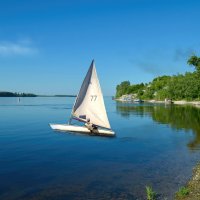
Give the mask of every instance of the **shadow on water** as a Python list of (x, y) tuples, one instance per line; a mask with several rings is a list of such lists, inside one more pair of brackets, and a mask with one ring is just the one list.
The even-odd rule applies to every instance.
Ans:
[(179, 130), (183, 130), (188, 131), (192, 130), (192, 131), (194, 135), (194, 139), (187, 144), (188, 148), (191, 150), (199, 149), (200, 147), (200, 109), (193, 106), (184, 106), (159, 104), (153, 105), (155, 104), (141, 104), (125, 103), (117, 102), (116, 105), (116, 109), (117, 113), (121, 115), (123, 117), (128, 118), (132, 115), (136, 115), (142, 117), (147, 116), (151, 117), (154, 121), (161, 124), (165, 124), (169, 125), (172, 129)]

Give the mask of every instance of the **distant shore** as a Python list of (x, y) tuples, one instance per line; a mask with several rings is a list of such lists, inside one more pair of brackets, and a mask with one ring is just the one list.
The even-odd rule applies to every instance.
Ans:
[(0, 97), (37, 97), (37, 95), (30, 93), (20, 93), (14, 92), (0, 91)]
[(0, 92), (0, 97), (76, 97), (76, 95), (40, 95), (29, 93), (19, 93), (9, 92), (5, 91), (7, 92)]

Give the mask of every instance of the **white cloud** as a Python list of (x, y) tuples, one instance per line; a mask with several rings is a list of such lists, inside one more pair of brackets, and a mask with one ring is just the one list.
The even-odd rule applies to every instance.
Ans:
[(0, 56), (19, 55), (30, 55), (34, 54), (38, 52), (38, 49), (32, 46), (31, 42), (22, 42), (22, 40), (18, 42), (7, 42), (5, 41), (1, 42), (0, 40)]

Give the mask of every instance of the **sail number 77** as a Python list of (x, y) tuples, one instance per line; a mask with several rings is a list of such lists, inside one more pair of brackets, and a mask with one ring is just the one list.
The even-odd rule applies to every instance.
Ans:
[(97, 97), (97, 95), (91, 95), (91, 101), (96, 101)]

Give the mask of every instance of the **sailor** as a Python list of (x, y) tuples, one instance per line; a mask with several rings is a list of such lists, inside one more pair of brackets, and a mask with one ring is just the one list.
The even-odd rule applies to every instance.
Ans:
[(97, 130), (97, 126), (91, 123), (89, 118), (87, 118), (85, 125), (88, 129), (89, 130), (91, 131), (89, 132), (95, 132), (93, 131)]
[(89, 130), (92, 132), (93, 128), (92, 123), (90, 123), (90, 119), (88, 117), (87, 119), (85, 125), (88, 129)]

